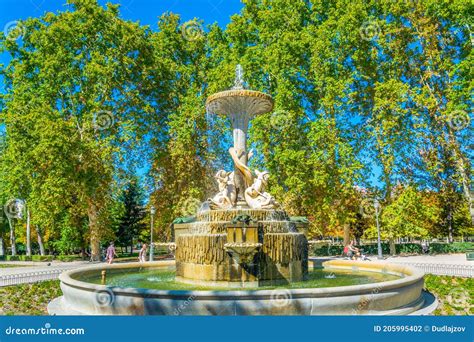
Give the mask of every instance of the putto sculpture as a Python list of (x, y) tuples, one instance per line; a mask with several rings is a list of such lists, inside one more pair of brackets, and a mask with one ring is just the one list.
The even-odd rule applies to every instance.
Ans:
[(227, 172), (224, 170), (219, 170), (215, 176), (216, 181), (217, 179), (219, 191), (213, 198), (209, 199), (210, 207), (211, 209), (215, 209), (219, 208), (224, 209), (229, 209), (235, 206), (236, 196), (236, 190), (234, 182), (234, 172)]
[(226, 92), (214, 94), (208, 98), (206, 105), (208, 113), (228, 116), (232, 121), (234, 146), (228, 150), (234, 162), (234, 172), (219, 171), (215, 177), (219, 185), (219, 191), (210, 201), (210, 207), (216, 209), (226, 209), (237, 206), (247, 206), (253, 209), (276, 209), (277, 203), (273, 197), (265, 191), (269, 178), (269, 172), (251, 171), (247, 165), (252, 153), (247, 151), (246, 143), (248, 126), (250, 119), (257, 115), (269, 112), (273, 109), (273, 100), (269, 95), (256, 91), (252, 91), (244, 89), (245, 82), (243, 77), (244, 72), (240, 63), (236, 68), (236, 75), (233, 88)]

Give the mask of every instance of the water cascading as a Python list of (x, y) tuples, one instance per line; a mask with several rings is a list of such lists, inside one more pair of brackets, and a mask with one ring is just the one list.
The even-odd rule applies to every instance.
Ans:
[(218, 193), (207, 201), (205, 206), (199, 210), (194, 221), (176, 237), (176, 280), (184, 282), (234, 286), (238, 287), (257, 286), (277, 282), (290, 282), (303, 280), (307, 274), (308, 262), (307, 241), (305, 235), (297, 231), (286, 213), (271, 194), (265, 191), (269, 180), (269, 173), (265, 171), (251, 170), (247, 164), (253, 153), (247, 150), (247, 133), (250, 120), (255, 116), (267, 113), (273, 110), (273, 99), (266, 93), (245, 89), (243, 69), (238, 64), (233, 89), (210, 95), (206, 102), (206, 115), (224, 115), (230, 119), (233, 132), (233, 146), (228, 151), (235, 165), (232, 171), (219, 170), (215, 177), (219, 187)]

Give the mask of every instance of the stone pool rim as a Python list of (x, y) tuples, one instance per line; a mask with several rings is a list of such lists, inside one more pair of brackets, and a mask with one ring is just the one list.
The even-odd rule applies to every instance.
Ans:
[[(153, 262), (106, 265), (100, 264), (67, 271), (60, 275), (61, 287), (64, 294), (49, 303), (48, 312), (53, 315), (235, 315), (413, 315), (428, 314), (436, 308), (437, 302), (435, 297), (423, 290), (424, 282), (424, 272), (409, 266), (376, 262), (341, 260), (324, 261), (321, 266), (329, 270), (353, 270), (384, 273), (404, 276), (403, 278), (366, 284), (332, 287), (287, 289), (281, 288), (261, 290), (182, 290), (163, 290), (140, 288), (130, 288), (90, 283), (71, 278), (81, 274), (106, 270), (121, 270), (145, 268), (163, 268), (175, 266), (174, 260)], [(310, 259), (314, 269), (317, 264), (318, 259)]]
[[(356, 285), (350, 285), (333, 287), (293, 288), (276, 287), (275, 289), (255, 290), (219, 290), (166, 290), (113, 286), (96, 284), (74, 279), (74, 275), (93, 271), (148, 268), (155, 269), (175, 266), (175, 260), (142, 263), (136, 262), (132, 263), (107, 265), (101, 264), (79, 268), (63, 272), (59, 277), (60, 282), (75, 288), (93, 292), (109, 289), (113, 290), (114, 294), (120, 295), (145, 293), (148, 298), (153, 297), (171, 298), (192, 296), (201, 298), (212, 297), (219, 297), (224, 298), (235, 297), (244, 298), (249, 296), (270, 297), (278, 290), (291, 292), (293, 297), (316, 297), (330, 293), (336, 295), (362, 294), (368, 292), (388, 290), (416, 283), (423, 279), (424, 272), (410, 266), (394, 264), (362, 261), (340, 260), (331, 260), (322, 263), (323, 268), (346, 271), (358, 271), (378, 273), (385, 273), (399, 276), (404, 275), (399, 279)], [(308, 261), (315, 263), (315, 258)]]

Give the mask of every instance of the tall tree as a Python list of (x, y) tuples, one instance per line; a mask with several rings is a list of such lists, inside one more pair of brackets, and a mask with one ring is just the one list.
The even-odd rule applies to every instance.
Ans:
[(116, 235), (119, 245), (127, 247), (130, 246), (132, 253), (134, 238), (136, 241), (142, 230), (146, 227), (143, 221), (144, 215), (143, 198), (143, 194), (137, 180), (130, 181), (122, 194), (120, 199), (122, 208), (122, 214), (118, 222), (118, 230)]
[(104, 229), (100, 225), (103, 221), (101, 217), (110, 198), (112, 186), (117, 176), (126, 171), (123, 165), (137, 159), (135, 147), (141, 143), (147, 124), (156, 121), (152, 118), (156, 111), (151, 104), (159, 96), (154, 81), (155, 68), (152, 51), (148, 42), (150, 30), (135, 23), (119, 19), (118, 6), (108, 5), (106, 9), (98, 5), (96, 1), (69, 1), (72, 11), (62, 12), (57, 14), (49, 13), (38, 19), (28, 19), (23, 23), (26, 33), (20, 45), (16, 40), (2, 39), (2, 46), (12, 57), (9, 65), (3, 72), (7, 82), (7, 93), (3, 99), (2, 119), (7, 131), (7, 147), (1, 164), (6, 170), (8, 187), (13, 197), (29, 198), (33, 225), (51, 230), (60, 230), (61, 217), (68, 211), (72, 216), (83, 215), (87, 217), (92, 259), (97, 260), (100, 254), (100, 242)]

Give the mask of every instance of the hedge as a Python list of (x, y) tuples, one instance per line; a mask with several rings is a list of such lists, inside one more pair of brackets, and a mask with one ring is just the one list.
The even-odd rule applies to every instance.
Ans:
[[(447, 243), (429, 243), (429, 254), (465, 253), (469, 250), (474, 249), (474, 243), (464, 242), (465, 243), (457, 242), (449, 244)], [(342, 255), (344, 246), (340, 245), (327, 245), (325, 246), (317, 246), (312, 249), (311, 255), (318, 256), (337, 256)], [(421, 245), (417, 243), (406, 243), (404, 244), (396, 244), (396, 253), (399, 254), (403, 253), (410, 254), (416, 253), (421, 255), (422, 251)], [(360, 247), (364, 252), (366, 254), (376, 255), (378, 252), (377, 244), (360, 245)], [(390, 248), (388, 243), (382, 243), (382, 254), (390, 254)]]
[(3, 261), (51, 261), (55, 258), (51, 255), (42, 255), (44, 256), (38, 255), (29, 256), (23, 255), (17, 255), (15, 256), (7, 255), (5, 256), (0, 256), (0, 260)]
[(69, 262), (74, 261), (83, 260), (82, 256), (76, 255), (59, 255), (55, 257), (55, 259), (64, 262)]

